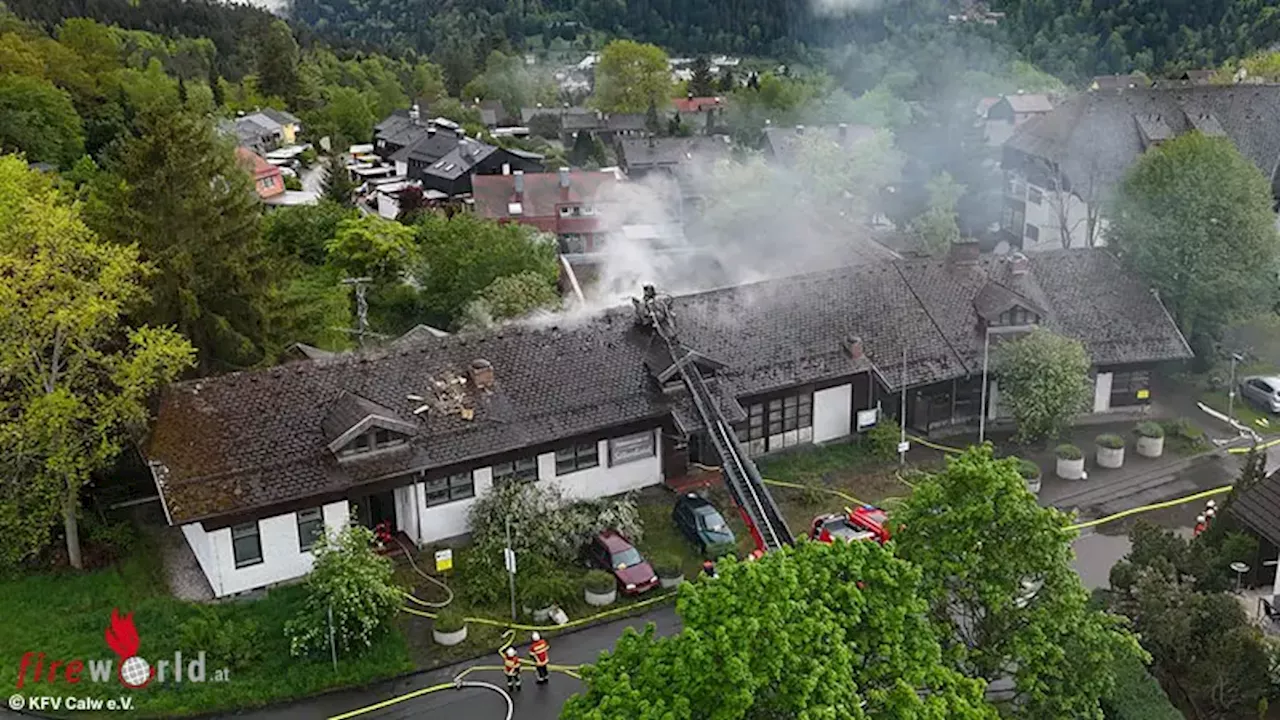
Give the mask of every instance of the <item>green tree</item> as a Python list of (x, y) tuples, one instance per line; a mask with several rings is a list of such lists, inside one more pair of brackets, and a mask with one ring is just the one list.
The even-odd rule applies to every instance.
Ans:
[(328, 255), (328, 244), (336, 236), (339, 223), (347, 219), (357, 217), (356, 211), (325, 198), (315, 205), (305, 206), (281, 207), (264, 216), (262, 226), (263, 237), (268, 247), (279, 256), (296, 258), (309, 266), (321, 266), (326, 262)]
[(207, 120), (184, 113), (148, 113), (138, 118), (140, 134), (114, 146), (104, 159), (104, 170), (93, 181), (85, 218), (104, 239), (123, 245), (137, 244), (144, 258), (158, 270), (149, 283), (150, 303), (132, 316), (154, 325), (173, 325), (196, 345), (202, 369), (249, 366), (264, 359), (263, 309), (272, 284), (272, 258), (266, 251), (259, 232), (259, 203), (250, 176), (238, 162), (228, 142), (217, 134)]
[(377, 283), (398, 282), (401, 274), (412, 262), (415, 249), (413, 229), (399, 223), (376, 216), (365, 215), (340, 221), (337, 227), (336, 235), (327, 245), (329, 263), (348, 277), (368, 277)]
[(373, 549), (373, 531), (358, 525), (349, 525), (335, 535), (323, 534), (314, 549), (315, 559), (314, 566), (305, 583), (307, 597), (299, 614), (286, 623), (285, 630), (290, 639), (291, 651), (295, 656), (320, 655), (329, 650), (329, 614), (332, 613), (333, 637), (339, 654), (346, 656), (367, 650), (378, 637), (388, 632), (403, 601), (403, 590), (395, 583), (393, 562)]
[(278, 361), (288, 348), (298, 342), (333, 351), (345, 350), (351, 347), (351, 337), (345, 330), (355, 327), (349, 288), (341, 283), (338, 271), (332, 268), (307, 266), (294, 261), (291, 272), (282, 272), (281, 277), (288, 278), (275, 286), (269, 299), (267, 316), (268, 338), (266, 353), (269, 360)]
[(1268, 179), (1224, 137), (1209, 137), (1194, 131), (1161, 145), (1158, 151), (1145, 153), (1127, 174), (1121, 186), (1106, 238), (1128, 265), (1142, 275), (1158, 292), (1184, 334), (1190, 338), (1216, 338), (1228, 322), (1269, 305), (1275, 284), (1280, 243)]
[(529, 272), (544, 278), (549, 285), (558, 278), (555, 243), (550, 237), (538, 234), (529, 227), (517, 224), (499, 224), (464, 212), (448, 218), (433, 214), (424, 215), (415, 227), (419, 245), (420, 266), (417, 279), (431, 324), (450, 325), (456, 320), (464, 305), (499, 278)]
[(920, 572), (876, 543), (801, 543), (747, 564), (723, 560), (719, 578), (683, 585), (676, 606), (684, 627), (677, 636), (655, 639), (652, 624), (642, 634), (628, 628), (612, 652), (604, 654), (595, 665), (581, 668), (587, 690), (565, 703), (564, 720), (602, 720), (625, 716), (642, 720), (731, 720), (751, 718), (997, 718), (995, 707), (983, 703), (983, 684), (965, 679), (944, 664), (942, 648), (926, 617), (928, 605), (919, 595)]
[(691, 69), (692, 76), (688, 83), (687, 91), (695, 97), (707, 97), (716, 95), (715, 79), (712, 74), (709, 61), (705, 55), (700, 55), (694, 59)]
[(549, 76), (533, 71), (525, 64), (522, 56), (516, 54), (508, 55), (495, 49), (488, 56), (483, 73), (471, 80), (463, 90), (462, 96), (467, 99), (476, 98), (499, 101), (508, 113), (518, 114), (521, 108), (540, 103), (550, 105), (556, 102), (557, 89)]
[(10, 565), (33, 555), (48, 543), (50, 527), (62, 516), (69, 563), (82, 568), (78, 527), (80, 491), (92, 472), (106, 468), (120, 452), (128, 430), (137, 430), (146, 422), (149, 394), (191, 365), (194, 353), (187, 341), (170, 329), (126, 326), (125, 315), (146, 296), (142, 281), (149, 269), (140, 261), (137, 247), (102, 242), (82, 223), (78, 206), (67, 201), (15, 156), (0, 157), (0, 276), (0, 378), (0, 465), (0, 533), (5, 537), (0, 562)]
[(945, 253), (949, 247), (960, 239), (960, 232), (956, 217), (956, 205), (966, 189), (953, 180), (950, 174), (944, 171), (930, 180), (926, 187), (929, 197), (929, 208), (911, 223), (912, 232), (923, 246), (931, 252), (937, 254)]
[(538, 309), (550, 310), (558, 307), (561, 298), (558, 289), (543, 275), (536, 272), (526, 271), (515, 275), (499, 278), (478, 293), (476, 297), (463, 309), (463, 326), (471, 328), (485, 328), (500, 320), (522, 317)]
[(644, 113), (651, 103), (663, 108), (668, 102), (672, 83), (666, 53), (656, 46), (627, 40), (614, 40), (604, 47), (595, 70), (595, 94), (592, 99), (594, 106), (604, 111), (614, 113)]
[(922, 594), (931, 607), (930, 618), (954, 667), (963, 675), (991, 682), (1011, 678), (1016, 692), (1008, 707), (1015, 718), (1101, 717), (1098, 701), (1114, 688), (1112, 670), (1115, 660), (1142, 654), (1134, 637), (1124, 630), (1121, 619), (1089, 607), (1089, 597), (1072, 566), (1070, 517), (1054, 508), (1042, 508), (1027, 490), (1016, 459), (994, 460), (989, 444), (950, 458), (944, 471), (927, 476), (892, 514), (897, 555), (921, 569), (924, 579)]
[(348, 208), (354, 208), (355, 203), (354, 194), (356, 186), (351, 178), (345, 162), (340, 153), (335, 153), (328, 158), (325, 169), (325, 179), (323, 183), (323, 196), (329, 201), (341, 207)]
[[(1037, 326), (1025, 336), (997, 344), (993, 351), (992, 365), (1001, 393), (1001, 400), (1011, 411), (1017, 424), (1016, 439), (1023, 443), (1057, 437), (1075, 415), (1084, 410), (1091, 395), (1091, 384), (1088, 376), (1091, 363), (1083, 345), (1077, 340), (1057, 335)], [(993, 332), (993, 341), (999, 337)]]
[(6, 75), (0, 74), (0, 152), (22, 152), (30, 162), (47, 162), (65, 168), (69, 167), (84, 154), (84, 134), (81, 121), (67, 93), (39, 78), (12, 74)]
[(269, 25), (255, 44), (257, 52), (256, 70), (261, 90), (268, 95), (278, 97), (289, 103), (295, 102), (299, 89), (298, 65), (299, 61), (299, 49), (291, 31), (286, 23), (277, 19)]

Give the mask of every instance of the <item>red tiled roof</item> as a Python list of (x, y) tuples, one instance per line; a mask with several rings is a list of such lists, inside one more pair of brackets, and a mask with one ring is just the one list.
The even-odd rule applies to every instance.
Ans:
[(690, 97), (688, 98), (680, 98), (671, 100), (673, 107), (679, 112), (699, 112), (708, 108), (721, 107), (724, 103), (723, 98), (717, 97)]
[[(255, 184), (255, 189), (261, 198), (266, 198), (281, 194), (285, 191), (282, 172), (280, 168), (269, 163), (263, 158), (247, 148), (237, 146), (236, 154), (241, 166), (253, 173)], [(273, 178), (273, 182), (268, 183), (264, 182), (269, 178)]]
[[(613, 173), (594, 171), (571, 171), (568, 189), (559, 187), (559, 173), (527, 173), (523, 175), (524, 191), (521, 198), (517, 199), (515, 191), (515, 175), (476, 175), (473, 179), (473, 194), (476, 213), (483, 217), (498, 219), (552, 217), (557, 215), (557, 204), (590, 202), (603, 189), (611, 188), (618, 180)], [(522, 213), (512, 216), (509, 205), (518, 201), (522, 206)]]

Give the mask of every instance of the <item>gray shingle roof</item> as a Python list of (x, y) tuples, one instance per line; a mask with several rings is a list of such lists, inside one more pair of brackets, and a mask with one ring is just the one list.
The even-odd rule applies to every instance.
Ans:
[(660, 168), (671, 169), (689, 162), (695, 158), (706, 160), (713, 160), (730, 157), (731, 147), (724, 136), (694, 136), (683, 137), (624, 138), (619, 143), (620, 161), (630, 170), (646, 170)]
[(1004, 147), (1060, 164), (1075, 184), (1087, 183), (1090, 175), (1103, 187), (1113, 187), (1145, 149), (1141, 127), (1147, 122), (1161, 135), (1165, 126), (1174, 137), (1199, 126), (1207, 133), (1224, 134), (1269, 178), (1273, 178), (1280, 158), (1280, 85), (1197, 86), (1094, 91), (1073, 96), (1046, 115), (1035, 117), (1020, 126)]
[[(171, 385), (162, 393), (157, 420), (145, 454), (161, 464), (162, 492), (175, 524), (287, 502), (421, 469), (441, 468), (627, 424), (662, 421), (674, 412), (690, 423), (677, 398), (664, 398), (651, 378), (652, 336), (634, 325), (630, 308), (620, 308), (561, 327), (515, 327), (443, 337), (366, 354), (352, 354)], [(725, 398), (740, 398), (779, 389), (851, 376), (872, 365), (892, 388), (900, 384), (905, 350), (907, 385), (920, 385), (966, 376), (979, 368), (973, 358), (982, 346), (972, 301), (994, 280), (1051, 309), (1047, 322), (1056, 330), (1083, 340), (1099, 365), (1189, 357), (1189, 352), (1161, 306), (1102, 249), (1036, 253), (1024, 288), (1001, 274), (1003, 265), (994, 258), (963, 269), (938, 260), (888, 262), (831, 270), (676, 298), (673, 303), (681, 339), (708, 357), (729, 364), (717, 380)], [(408, 450), (377, 458), (339, 464), (325, 448), (335, 407), (346, 407), (354, 396), (419, 428)], [(465, 384), (465, 402), (475, 413), (466, 420), (455, 405), (433, 401), (438, 383), (461, 376), (477, 357), (491, 361), (497, 383), (492, 393), (479, 393)], [(842, 347), (851, 337), (860, 337), (867, 358), (854, 362)], [(428, 412), (414, 415), (424, 401), (407, 396), (427, 397)]]
[(1233, 515), (1274, 544), (1280, 544), (1280, 473), (1274, 473), (1241, 493), (1231, 502), (1226, 505), (1227, 510)]
[(789, 163), (795, 160), (796, 148), (802, 137), (819, 136), (848, 150), (859, 142), (874, 135), (876, 129), (863, 125), (847, 125), (843, 126), (807, 126), (785, 127), (771, 126), (764, 130), (769, 147), (777, 159), (785, 163)]

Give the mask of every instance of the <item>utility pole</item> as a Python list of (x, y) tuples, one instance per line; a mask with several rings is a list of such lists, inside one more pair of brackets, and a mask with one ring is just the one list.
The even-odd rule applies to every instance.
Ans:
[(1228, 393), (1228, 418), (1234, 421), (1234, 401), (1236, 394), (1236, 373), (1237, 363), (1242, 362), (1244, 358), (1239, 353), (1232, 353), (1230, 360), (1230, 381)]
[(516, 569), (517, 570), (515, 553), (511, 545), (511, 522), (509, 514), (506, 519), (505, 534), (504, 563), (509, 575), (509, 581), (511, 605), (511, 614), (513, 622), (517, 620), (517, 614), (515, 580)]
[(988, 372), (990, 331), (990, 327), (984, 327), (984, 338), (980, 410), (979, 445), (985, 441), (985, 428), (987, 412)]
[(368, 328), (368, 308), (366, 296), (367, 285), (372, 282), (372, 278), (365, 277), (346, 278), (341, 281), (345, 285), (354, 286), (357, 306), (357, 327), (355, 331), (361, 349), (365, 346), (365, 337), (370, 334)]
[(899, 448), (900, 462), (900, 466), (905, 466), (905, 455), (908, 448), (906, 439), (905, 426), (907, 411), (907, 350), (904, 344), (903, 350), (901, 376), (900, 436)]

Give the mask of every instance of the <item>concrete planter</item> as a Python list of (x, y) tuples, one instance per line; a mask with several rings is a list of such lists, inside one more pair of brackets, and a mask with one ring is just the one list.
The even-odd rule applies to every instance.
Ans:
[(1027, 490), (1036, 495), (1040, 492), (1042, 483), (1042, 478), (1038, 475), (1033, 478), (1026, 479)]
[(659, 577), (660, 586), (664, 589), (669, 589), (677, 587), (684, 581), (684, 575), (682, 573), (673, 577)]
[(1158, 458), (1163, 454), (1164, 437), (1147, 437), (1139, 436), (1136, 443), (1136, 449), (1138, 454), (1143, 457), (1150, 458)]
[(445, 646), (451, 646), (458, 645), (467, 639), (467, 626), (464, 624), (460, 630), (449, 632), (443, 632), (433, 629), (432, 631), (433, 639), (437, 644)]
[(551, 605), (542, 609), (534, 609), (531, 614), (535, 624), (543, 624), (549, 622), (552, 613), (555, 606)]
[(617, 592), (616, 588), (611, 590), (606, 593), (597, 593), (589, 589), (584, 589), (584, 599), (590, 605), (596, 607), (601, 607), (609, 605), (615, 602), (617, 597)]
[(1113, 469), (1122, 467), (1124, 460), (1125, 451), (1123, 447), (1119, 448), (1109, 448), (1098, 446), (1096, 450), (1096, 460), (1099, 467)]
[(1079, 480), (1083, 478), (1084, 474), (1084, 458), (1070, 459), (1059, 457), (1056, 463), (1056, 473), (1059, 478), (1067, 480)]

